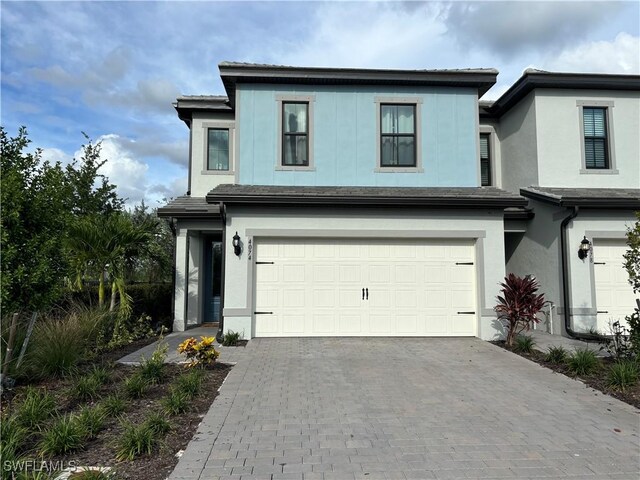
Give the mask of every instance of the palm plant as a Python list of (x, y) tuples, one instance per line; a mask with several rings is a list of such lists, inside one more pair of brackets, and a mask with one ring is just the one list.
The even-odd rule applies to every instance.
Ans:
[(75, 272), (75, 279), (73, 286), (78, 289), (82, 289), (84, 276), (97, 276), (99, 284), (98, 293), (100, 306), (104, 306), (105, 298), (105, 279), (109, 278), (111, 285), (111, 294), (110, 311), (114, 311), (118, 295), (120, 299), (120, 312), (124, 314), (130, 313), (131, 307), (131, 298), (126, 292), (126, 276), (127, 266), (131, 264), (136, 257), (144, 253), (156, 232), (157, 224), (151, 222), (133, 223), (129, 215), (122, 213), (115, 213), (105, 216), (89, 216), (79, 220), (71, 226), (66, 243)]
[(498, 303), (494, 309), (498, 315), (498, 319), (507, 327), (506, 345), (510, 347), (513, 345), (514, 338), (522, 332), (531, 328), (532, 324), (539, 322), (537, 315), (543, 307), (545, 303), (544, 294), (538, 294), (539, 285), (534, 277), (529, 276), (521, 277), (510, 273), (501, 284), (501, 295), (497, 296)]

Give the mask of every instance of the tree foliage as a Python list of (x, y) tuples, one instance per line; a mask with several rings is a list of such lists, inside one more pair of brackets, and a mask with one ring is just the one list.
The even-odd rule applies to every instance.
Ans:
[(130, 213), (133, 224), (138, 226), (153, 225), (154, 234), (145, 250), (133, 259), (128, 272), (128, 279), (132, 281), (151, 283), (171, 281), (173, 261), (174, 238), (168, 219), (158, 217), (155, 209), (150, 208), (142, 201), (140, 205), (136, 205)]
[(19, 129), (17, 136), (11, 137), (0, 127), (2, 189), (0, 193), (2, 213), (2, 230), (0, 236), (2, 253), (1, 264), (1, 306), (3, 311), (35, 310), (47, 307), (58, 299), (64, 287), (64, 280), (70, 268), (62, 247), (70, 226), (80, 218), (89, 215), (107, 215), (122, 209), (123, 202), (116, 194), (115, 185), (110, 184), (107, 179), (98, 174), (98, 169), (105, 163), (100, 158), (100, 143), (94, 144), (89, 140), (82, 147), (82, 156), (65, 167), (59, 162), (53, 163), (43, 160), (41, 149), (29, 152), (30, 141), (25, 127)]
[(627, 236), (627, 242), (629, 249), (624, 255), (625, 262), (624, 266), (629, 276), (629, 282), (632, 286), (635, 293), (640, 293), (640, 212), (636, 212), (637, 220), (633, 226), (628, 229)]

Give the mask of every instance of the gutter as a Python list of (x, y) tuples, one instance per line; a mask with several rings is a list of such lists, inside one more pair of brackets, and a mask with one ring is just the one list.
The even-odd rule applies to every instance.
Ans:
[(172, 276), (172, 297), (171, 306), (172, 318), (171, 331), (173, 331), (173, 326), (175, 322), (175, 302), (176, 280), (176, 266), (177, 234), (176, 226), (174, 223), (174, 217), (168, 218), (169, 224), (170, 229), (172, 233), (174, 246), (173, 251)]
[(599, 337), (592, 335), (583, 333), (575, 332), (572, 328), (571, 322), (570, 305), (571, 298), (569, 286), (568, 269), (567, 240), (566, 230), (569, 223), (579, 215), (579, 206), (573, 206), (570, 215), (563, 220), (560, 227), (561, 257), (562, 283), (564, 311), (564, 322), (565, 330), (568, 336), (577, 340), (592, 341), (598, 341)]

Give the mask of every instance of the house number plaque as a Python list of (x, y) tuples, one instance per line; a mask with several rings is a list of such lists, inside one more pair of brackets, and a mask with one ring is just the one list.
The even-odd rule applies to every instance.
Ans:
[(252, 258), (252, 251), (253, 249), (252, 240), (251, 237), (248, 241), (248, 249), (247, 247), (248, 253), (248, 260), (251, 260)]

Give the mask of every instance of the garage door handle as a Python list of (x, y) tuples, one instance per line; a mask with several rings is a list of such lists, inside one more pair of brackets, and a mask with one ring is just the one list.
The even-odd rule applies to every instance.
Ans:
[(472, 262), (457, 262), (454, 264), (459, 265), (474, 265), (474, 263)]
[(362, 288), (362, 300), (366, 299), (365, 298), (365, 288)]
[(268, 312), (264, 311), (264, 312), (259, 311), (255, 311), (254, 314), (259, 315), (266, 314), (264, 315), (269, 314), (273, 314), (273, 312)]
[(368, 288), (364, 289), (366, 290), (366, 299), (368, 300), (369, 293), (368, 292)]
[(608, 311), (597, 311), (597, 314), (604, 314), (609, 313)]
[(457, 314), (475, 314), (475, 311), (458, 311)]
[(594, 262), (594, 265), (606, 265), (606, 262)]

